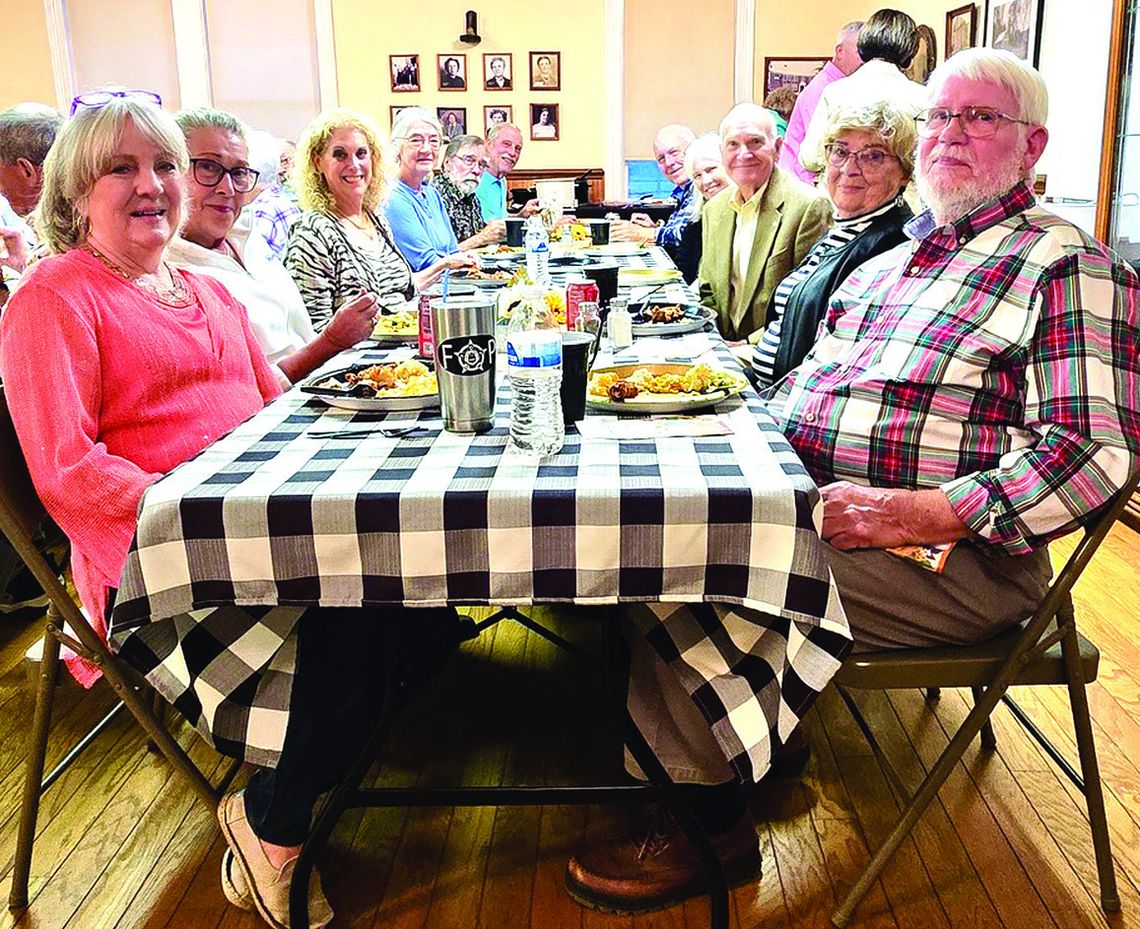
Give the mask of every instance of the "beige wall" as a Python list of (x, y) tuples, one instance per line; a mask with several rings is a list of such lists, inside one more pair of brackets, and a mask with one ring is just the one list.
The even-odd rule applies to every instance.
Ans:
[[(829, 57), (833, 51), (837, 30), (848, 22), (865, 19), (877, 10), (887, 5), (880, 2), (846, 2), (842, 0), (817, 0), (811, 3), (799, 3), (786, 0), (756, 0), (756, 48), (754, 92), (757, 102), (763, 98), (765, 57)], [(888, 6), (910, 14), (919, 25), (928, 25), (934, 30), (938, 46), (938, 61), (942, 60), (945, 29), (945, 15), (948, 10), (965, 3), (955, 4), (946, 0), (893, 0)], [(980, 34), (984, 3), (978, 3), (978, 17)]]
[(652, 158), (652, 141), (657, 129), (668, 122), (690, 125), (697, 132), (713, 130), (733, 103), (734, 0), (699, 0), (699, 15), (694, 0), (625, 0), (625, 154), (627, 158)]
[[(379, 4), (369, 0), (333, 0), (333, 25), (337, 56), (337, 78), (341, 105), (371, 113), (385, 130), (390, 126), (390, 106), (466, 107), (469, 130), (482, 131), (484, 106), (513, 106), (513, 120), (523, 130), (524, 146), (520, 169), (602, 167), (606, 141), (597, 129), (602, 112), (604, 87), (603, 0), (568, 3), (563, 0), (489, 0), (475, 5), (468, 0), (432, 0), (431, 4)], [(561, 52), (561, 91), (529, 91), (528, 52), (554, 50)], [(388, 54), (419, 54), (421, 91), (417, 93), (392, 93), (390, 86)], [(467, 54), (468, 91), (442, 92), (437, 89), (436, 54)], [(529, 139), (529, 103), (558, 103), (561, 141), (535, 141)], [(511, 91), (485, 91), (482, 84), (483, 53), (511, 52), (513, 79)], [(481, 45), (467, 46), (457, 40), (464, 27), (464, 11), (477, 8)]]
[(0, 0), (0, 21), (3, 37), (0, 52), (3, 62), (3, 78), (0, 82), (0, 108), (5, 108), (19, 102), (32, 101), (56, 105), (45, 13), (43, 4), (29, 0)]

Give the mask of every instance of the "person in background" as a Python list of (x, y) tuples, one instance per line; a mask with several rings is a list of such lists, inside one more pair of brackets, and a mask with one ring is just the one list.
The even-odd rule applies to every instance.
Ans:
[(833, 111), (842, 107), (869, 104), (883, 99), (913, 117), (925, 106), (926, 87), (910, 80), (904, 73), (918, 49), (918, 31), (914, 21), (908, 14), (892, 9), (881, 9), (873, 14), (864, 24), (859, 33), (857, 49), (864, 64), (857, 72), (826, 87), (821, 95), (799, 150), (800, 163), (805, 169), (817, 175), (823, 172), (826, 163), (821, 141)]
[(801, 144), (823, 91), (829, 84), (855, 73), (861, 66), (863, 62), (858, 53), (857, 44), (862, 22), (856, 21), (846, 24), (838, 33), (832, 57), (819, 73), (815, 75), (799, 94), (789, 118), (778, 163), (779, 167), (808, 183), (814, 183), (814, 174), (801, 165), (799, 158)]
[(696, 194), (690, 205), (691, 218), (682, 231), (680, 242), (673, 260), (689, 285), (697, 278), (701, 254), (702, 223), (701, 218), (705, 203), (732, 184), (723, 164), (719, 136), (715, 133), (708, 133), (699, 137), (688, 146), (685, 156), (685, 173), (690, 178)]
[(716, 311), (720, 333), (739, 347), (746, 361), (753, 351), (742, 342), (757, 342), (765, 325), (769, 304), (776, 285), (800, 264), (828, 227), (831, 209), (828, 200), (774, 165), (781, 146), (770, 111), (754, 103), (743, 103), (733, 107), (721, 122), (720, 135), (724, 167), (736, 186), (718, 193), (703, 209), (702, 250), (699, 271), (701, 301)]
[(484, 142), (480, 137), (472, 135), (459, 135), (448, 144), (443, 157), (443, 171), (434, 178), (432, 183), (441, 196), (460, 250), (470, 250), (500, 240), (505, 232), (505, 222), (501, 219), (484, 222), (479, 202), (475, 192), (480, 176), (487, 165)]
[[(676, 202), (676, 208), (665, 223), (659, 228), (643, 214), (636, 215), (628, 221), (617, 220), (611, 224), (611, 238), (617, 241), (627, 241), (647, 245), (661, 245), (676, 263), (685, 227), (694, 220), (694, 208), (699, 209), (699, 198), (691, 180), (686, 171), (686, 151), (696, 137), (692, 129), (684, 125), (670, 124), (658, 130), (653, 143), (654, 156), (660, 171), (674, 187), (671, 195)], [(695, 269), (689, 268), (690, 273), (695, 277)]]
[(824, 140), (828, 166), (825, 176), (827, 193), (835, 209), (832, 226), (801, 263), (775, 288), (766, 326), (752, 356), (752, 370), (758, 387), (769, 387), (801, 362), (811, 347), (833, 292), (863, 262), (905, 241), (903, 226), (914, 215), (901, 196), (912, 175), (917, 138), (913, 119), (887, 102), (879, 101), (868, 106), (847, 107), (834, 112)]
[(791, 86), (784, 86), (774, 90), (763, 100), (763, 105), (772, 112), (777, 128), (777, 133), (781, 138), (785, 137), (789, 119), (793, 110), (797, 96), (797, 91)]
[[(509, 123), (493, 124), (488, 130), (485, 144), (487, 163), (476, 190), (484, 220), (506, 219), (507, 211), (507, 177), (519, 161), (523, 147), (523, 136), (517, 126)], [(526, 217), (537, 211), (539, 207), (537, 199), (531, 199), (518, 212), (519, 216)]]
[(384, 314), (393, 312), (441, 275), (447, 266), (441, 262), (415, 273), (397, 247), (386, 219), (378, 212), (386, 191), (384, 156), (378, 129), (368, 116), (347, 110), (335, 110), (320, 114), (304, 131), (298, 149), (298, 200), (304, 211), (291, 233), (284, 262), (303, 297), (315, 330), (319, 332), (332, 320), (336, 310), (364, 295), (371, 295)]
[(394, 150), (397, 177), (386, 204), (386, 213), (396, 244), (416, 272), (436, 265), (447, 268), (474, 267), (474, 257), (461, 253), (444, 204), (439, 192), (428, 182), (436, 169), (442, 140), (442, 129), (438, 119), (422, 107), (408, 107), (397, 116), (392, 126), (391, 139)]
[(247, 131), (244, 135), (252, 168), (257, 172), (258, 182), (237, 221), (243, 234), (249, 230), (264, 240), (274, 258), (283, 260), (291, 228), (301, 215), (295, 196), (280, 183), (278, 169), (286, 153), (283, 142), (265, 131)]
[(292, 179), (296, 153), (296, 142), (290, 139), (282, 139), (281, 144), (281, 151), (277, 173), (277, 180), (282, 189), (290, 196), (295, 199), (296, 195), (292, 187)]
[[(249, 212), (241, 210), (243, 201), (257, 188), (257, 170), (251, 166), (246, 138), (252, 134), (238, 118), (223, 111), (203, 108), (182, 111), (175, 117), (185, 139), (191, 165), (186, 177), (187, 219), (166, 252), (171, 265), (217, 279), (245, 307), (254, 334), (268, 361), (279, 370), (283, 387), (294, 383), (336, 354), (370, 335), (378, 309), (372, 295), (365, 295), (341, 308), (318, 337), (314, 332), (303, 300), (293, 279), (255, 229), (237, 222)], [(276, 150), (261, 162), (275, 178)]]
[(42, 165), (64, 119), (53, 109), (42, 104), (22, 103), (0, 112), (0, 235), (6, 254), (0, 259), (0, 263), (17, 273), (23, 270), (37, 241), (26, 219), (38, 203), (42, 182)]

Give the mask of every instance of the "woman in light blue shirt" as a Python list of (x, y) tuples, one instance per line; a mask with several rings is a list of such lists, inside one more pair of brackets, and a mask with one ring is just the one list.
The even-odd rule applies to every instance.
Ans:
[(420, 270), (446, 258), (450, 267), (475, 266), (474, 258), (461, 253), (442, 198), (428, 181), (436, 167), (442, 139), (442, 127), (436, 118), (425, 109), (414, 107), (402, 111), (393, 124), (391, 136), (395, 154), (398, 179), (386, 205), (386, 214), (398, 247), (414, 270)]

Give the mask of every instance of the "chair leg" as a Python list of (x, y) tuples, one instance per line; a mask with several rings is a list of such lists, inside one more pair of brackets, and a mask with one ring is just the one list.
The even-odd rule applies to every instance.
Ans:
[[(987, 717), (985, 722), (980, 731), (980, 741), (983, 748), (988, 751), (995, 751), (997, 746), (996, 737), (993, 729), (991, 717)], [(975, 705), (979, 702), (984, 693), (984, 688), (978, 687), (972, 688)]]
[(1102, 909), (1106, 912), (1120, 911), (1120, 902), (1113, 863), (1099, 768), (1092, 729), (1086, 688), (1081, 677), (1079, 665), (1079, 646), (1074, 625), (1069, 627), (1061, 641), (1062, 651), (1068, 679), (1068, 688), (1080, 763), (1085, 784), (1085, 795), (1097, 867)]
[[(27, 908), (30, 871), (46, 757), (46, 750), (55, 693), (55, 687), (61, 643), (50, 631), (45, 631), (42, 655), (40, 661), (32, 729), (26, 765), (20, 817), (8, 904), (10, 909)], [(59, 616), (53, 605), (49, 610), (47, 625), (59, 623)]]
[(940, 688), (936, 687), (930, 687), (925, 690), (926, 701), (931, 702), (936, 701), (940, 699)]

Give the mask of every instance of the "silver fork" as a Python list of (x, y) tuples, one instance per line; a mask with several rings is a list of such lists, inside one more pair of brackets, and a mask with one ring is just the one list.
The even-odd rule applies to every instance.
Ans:
[(375, 434), (379, 434), (385, 437), (394, 438), (401, 437), (426, 428), (420, 424), (411, 424), (394, 428), (353, 426), (337, 430), (322, 430), (306, 432), (305, 436), (311, 438), (320, 438), (357, 437)]

